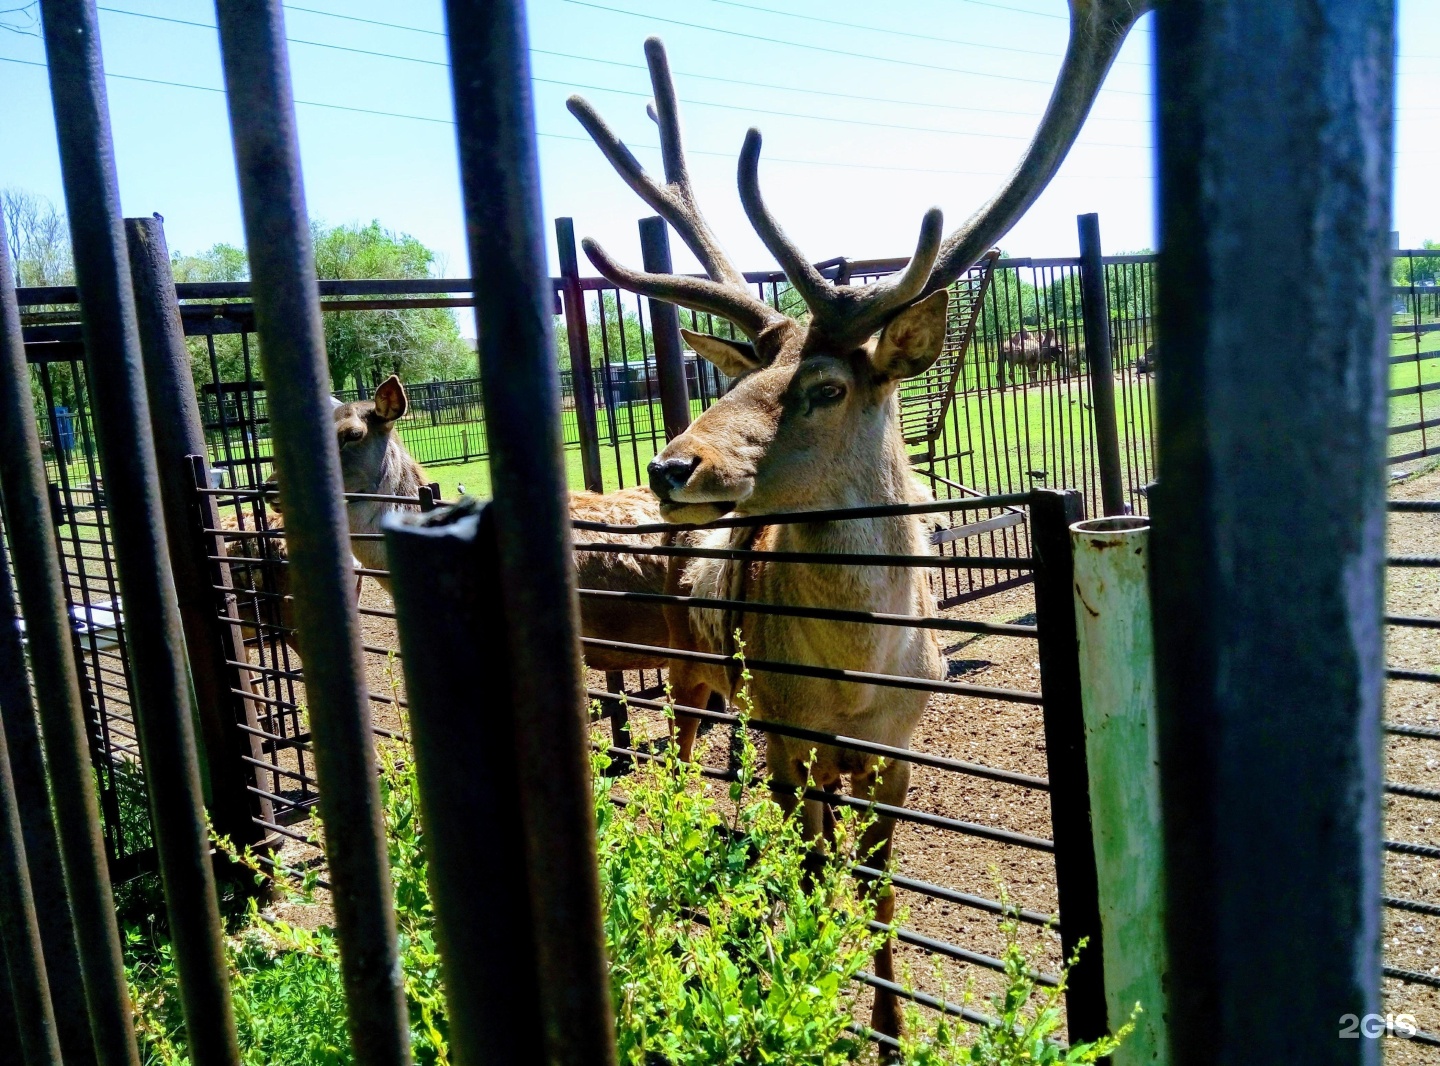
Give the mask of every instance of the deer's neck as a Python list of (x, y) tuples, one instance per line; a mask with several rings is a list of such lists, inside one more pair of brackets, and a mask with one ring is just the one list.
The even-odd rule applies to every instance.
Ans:
[[(374, 487), (369, 490), (372, 494), (417, 497), (421, 487), (427, 483), (423, 468), (408, 452), (398, 438), (392, 435), (383, 457)], [(363, 534), (379, 533), (384, 516), (393, 511), (406, 509), (403, 505), (373, 501), (351, 501), (348, 506), (350, 533)], [(357, 559), (367, 568), (388, 569), (383, 541), (352, 541), (352, 550)]]

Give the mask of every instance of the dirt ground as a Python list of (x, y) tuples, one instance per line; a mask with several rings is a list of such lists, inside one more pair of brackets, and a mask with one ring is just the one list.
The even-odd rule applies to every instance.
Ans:
[[(1003, 890), (1014, 904), (1049, 915), (1057, 910), (1053, 860), (1050, 854), (909, 823), (900, 826), (895, 840), (898, 873), (992, 900)], [(916, 750), (1039, 776), (1048, 773), (1040, 708), (944, 694), (934, 696), (912, 744)], [(915, 809), (1049, 839), (1051, 831), (1048, 794), (919, 765), (913, 769), (909, 806)], [(1021, 637), (945, 635), (950, 679), (1039, 692), (1037, 642)], [(905, 928), (975, 951), (998, 956), (1004, 943), (993, 914), (903, 890), (898, 895)], [(897, 955), (916, 988), (955, 1002), (969, 995), (980, 1010), (1000, 987), (999, 975), (988, 969), (941, 960), (902, 944)], [(1440, 919), (1387, 908), (1384, 920), (1386, 966), (1440, 976)], [(1386, 736), (1386, 781), (1440, 790), (1440, 740)], [(1391, 896), (1440, 905), (1440, 860), (1387, 852), (1384, 861), (1385, 893)], [(1391, 568), (1386, 600), (1390, 613), (1440, 617), (1440, 570)], [(1384, 802), (1387, 839), (1438, 845), (1440, 805), (1432, 800), (1388, 794)], [(1386, 721), (1429, 728), (1440, 728), (1440, 686), (1411, 682), (1387, 683)], [(1440, 990), (1386, 978), (1383, 1011), (1412, 1014), (1422, 1029), (1440, 1034)], [(1440, 670), (1436, 630), (1390, 627), (1387, 659), (1391, 665), (1430, 671)], [(1390, 516), (1390, 551), (1399, 554), (1440, 555), (1440, 514)], [(1027, 586), (945, 611), (946, 616), (1001, 622), (1033, 622), (1033, 594)], [(1061, 964), (1059, 936), (1051, 929), (1022, 924), (1022, 941), (1039, 971), (1055, 974)], [(1440, 499), (1440, 470), (1394, 483), (1391, 498)], [(1436, 1050), (1398, 1040), (1386, 1040), (1386, 1062), (1400, 1066), (1436, 1061)], [(697, 749), (706, 765), (724, 767), (729, 743), (728, 729), (718, 727), (703, 735)], [(392, 620), (362, 615), (363, 640), (376, 649), (396, 646)], [(384, 654), (366, 654), (373, 692), (391, 694), (396, 670)], [(631, 709), (636, 740), (658, 736), (665, 729), (659, 716)], [(403, 726), (394, 704), (375, 704), (375, 725), (398, 732)], [(361, 605), (381, 610), (390, 608), (388, 596), (372, 581), (365, 581)], [(291, 843), (284, 851), (290, 862), (314, 861), (314, 851)], [(288, 917), (311, 922), (327, 920), (324, 906)], [(603, 675), (592, 674), (592, 685), (603, 687)], [(594, 736), (602, 741), (609, 731), (600, 725)]]

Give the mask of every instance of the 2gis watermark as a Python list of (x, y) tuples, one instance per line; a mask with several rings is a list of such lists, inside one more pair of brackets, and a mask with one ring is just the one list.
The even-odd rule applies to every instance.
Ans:
[(1345, 1014), (1339, 1020), (1338, 1038), (1343, 1039), (1379, 1039), (1383, 1037), (1410, 1039), (1418, 1033), (1418, 1023), (1413, 1015), (1388, 1013), (1384, 1015), (1374, 1014), (1359, 1015)]

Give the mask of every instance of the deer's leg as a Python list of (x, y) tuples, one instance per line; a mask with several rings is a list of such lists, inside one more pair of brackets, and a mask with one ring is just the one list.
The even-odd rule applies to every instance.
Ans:
[[(710, 700), (711, 688), (691, 663), (672, 659), (668, 669), (668, 679), (670, 687), (670, 697), (676, 707), (690, 707), (705, 708)], [(693, 762), (693, 748), (701, 722), (699, 718), (676, 709), (672, 729), (679, 756), (685, 762)]]
[[(891, 762), (880, 770), (852, 776), (852, 794), (858, 797), (893, 806), (903, 806), (908, 790), (910, 770), (908, 762)], [(877, 817), (863, 836), (860, 845), (860, 861), (873, 868), (884, 869), (888, 866), (892, 848), (895, 819), (888, 817)], [(898, 997), (892, 992), (877, 988), (874, 994), (871, 1027), (882, 1034), (898, 1037), (903, 1027), (903, 1018)], [(877, 977), (893, 982), (895, 978), (892, 939), (886, 941), (875, 955), (874, 970)], [(895, 902), (892, 888), (876, 889), (876, 921), (889, 925), (894, 922)]]

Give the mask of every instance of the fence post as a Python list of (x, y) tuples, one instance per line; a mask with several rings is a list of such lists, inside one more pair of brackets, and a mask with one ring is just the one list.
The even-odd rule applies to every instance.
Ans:
[[(67, 1062), (94, 1064), (95, 1058), (90, 1036), (75, 935), (46, 778), (44, 759), (19, 633), (8, 621), (19, 617), (4, 534), (0, 530), (0, 732), (6, 745), (21, 825), (29, 879), (33, 889), (52, 1007), (59, 1029), (62, 1052)], [(4, 241), (0, 238), (0, 255), (5, 254)]]
[[(198, 1064), (238, 1064), (239, 1057), (202, 794), (193, 723), (193, 705), (178, 607), (172, 582), (118, 192), (96, 8), (92, 0), (41, 0), (45, 45), (82, 322), (85, 365), (96, 412), (96, 429), (123, 601), (136, 722), (191, 1057)], [(125, 1052), (134, 1059), (133, 1038)]]
[(471, 272), (488, 283), (476, 294), (480, 360), (493, 461), (493, 511), (504, 625), (502, 633), (476, 633), (475, 641), (501, 640), (512, 667), (512, 687), (492, 697), (512, 701), (516, 735), (518, 802), (534, 912), (544, 1040), (530, 1057), (560, 1066), (613, 1066), (616, 1059), (595, 850), (593, 805), (588, 772), (588, 734), (560, 423), (557, 373), (539, 194), (540, 186), (523, 0), (447, 0), (446, 15)]
[(1393, 0), (1324, 0), (1310, 5), (1243, 0), (1171, 0), (1155, 8), (1159, 255), (1156, 285), (1164, 364), (1157, 376), (1159, 481), (1152, 495), (1152, 572), (1171, 964), (1171, 1025), (1175, 1065), (1253, 1063), (1376, 1064), (1391, 1040), (1344, 1038), (1344, 1016), (1381, 1014), (1381, 946), (1386, 408), (1389, 378), (1395, 11)]
[[(209, 804), (214, 829), (240, 846), (257, 844), (264, 835), (253, 819), (255, 773), (243, 756), (256, 756), (252, 738), (236, 728), (238, 708), (232, 689), (238, 687), (238, 671), (224, 660), (244, 661), (243, 645), (230, 640), (224, 648), (216, 637), (230, 634), (230, 627), (216, 620), (215, 567), (206, 555), (219, 553), (220, 544), (213, 535), (195, 535), (197, 483), (209, 487), (207, 452), (161, 218), (126, 218), (125, 225), (139, 333), (169, 551), (208, 772)], [(198, 458), (199, 471), (191, 465)]]
[(604, 492), (597, 423), (593, 375), (584, 297), (580, 282), (573, 219), (561, 216), (555, 220), (558, 256), (563, 284), (562, 293), (571, 371), (572, 395), (577, 421), (584, 482), (586, 489), (595, 492)]
[[(490, 505), (471, 499), (424, 515), (387, 518), (385, 532), (402, 654), (405, 658), (411, 734), (426, 835), (426, 850), (455, 1060), (462, 1063), (519, 1062), (532, 1058), (542, 1036), (538, 980), (533, 953), (527, 949), (536, 940), (522, 824), (516, 813), (519, 791), (514, 704), (498, 696), (512, 688), (511, 664), (501, 642), (476, 637), (503, 633), (508, 626), (499, 591), (499, 564)], [(491, 698), (475, 702), (475, 676), (484, 677)], [(483, 847), (476, 844), (476, 828), (484, 826)], [(474, 670), (456, 671), (456, 662), (472, 663)]]
[(1030, 499), (1032, 553), (1035, 559), (1034, 582), (1039, 648), (1039, 659), (1062, 948), (1067, 959), (1073, 955), (1081, 939), (1088, 941), (1070, 975), (1066, 999), (1070, 1041), (1093, 1041), (1108, 1032), (1104, 976), (1105, 972), (1094, 843), (1091, 833), (1089, 787), (1081, 693), (1078, 637), (1073, 605), (1074, 571), (1069, 526), (1085, 518), (1083, 496), (1075, 490), (1036, 490)]
[(1091, 388), (1091, 401), (1103, 511), (1106, 516), (1126, 514), (1114, 389), (1109, 310), (1101, 248), (1098, 213), (1078, 215), (1081, 277), (1082, 316), (1084, 325), (1087, 363)]
[[(0, 728), (0, 968), (6, 969), (9, 980), (9, 999), (13, 1002), (14, 1022), (5, 1019), (6, 997), (0, 995), (0, 1024), (17, 1033), (27, 1066), (60, 1066), (61, 1056), (32, 879), (29, 868), (19, 793), (8, 751), (5, 728)], [(0, 538), (0, 725), (34, 715), (3, 538)], [(48, 808), (42, 815), (48, 823)]]
[[(691, 422), (690, 402), (685, 375), (683, 350), (677, 308), (672, 304), (653, 298), (648, 298), (652, 339), (660, 390), (666, 439), (672, 439), (685, 431)], [(673, 272), (667, 225), (661, 216), (652, 216), (639, 220), (643, 267), (648, 273), (667, 274)]]
[(88, 737), (54, 525), (55, 517), (46, 483), (13, 280), (13, 264), (0, 217), (0, 491), (15, 561), (16, 582), (27, 633), (46, 764), (53, 791), (53, 811), (66, 888), (69, 896), (93, 1057), (103, 1066), (138, 1066), (111, 885), (107, 866)]
[(1079, 639), (1091, 816), (1102, 922), (1108, 1014), (1112, 1033), (1126, 1024), (1137, 1001), (1143, 1007), (1134, 1030), (1113, 1057), (1114, 1066), (1168, 1066), (1165, 933), (1164, 928), (1164, 844), (1158, 771), (1153, 644), (1149, 589), (1148, 517), (1123, 517), (1092, 520), (1072, 526), (1075, 616)]
[(410, 1062), (408, 1012), (403, 991), (373, 742), (372, 715), (361, 649), (349, 531), (329, 399), (330, 383), (302, 175), (281, 0), (217, 0), (220, 45), (252, 278), (252, 297), (271, 421), (276, 471), (286, 493), (285, 520), (299, 652), (304, 665), (309, 717), (331, 875), (351, 1046), (359, 1066), (394, 1066)]

